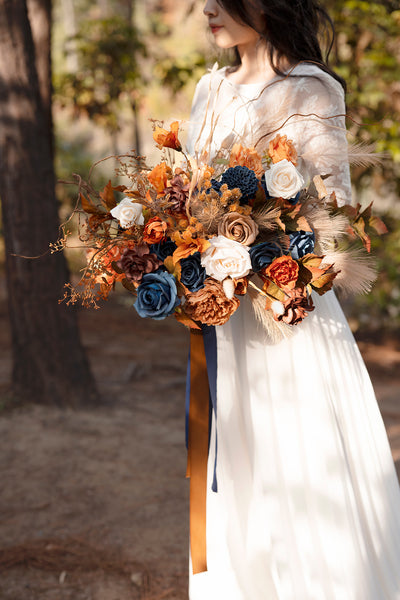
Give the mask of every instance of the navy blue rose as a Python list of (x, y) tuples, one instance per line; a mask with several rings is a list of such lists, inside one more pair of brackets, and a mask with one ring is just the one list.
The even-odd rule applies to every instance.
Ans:
[(229, 189), (239, 188), (243, 197), (240, 198), (240, 203), (246, 203), (255, 196), (258, 188), (258, 180), (254, 172), (246, 166), (236, 166), (227, 169), (223, 174), (220, 181), (221, 185), (226, 184)]
[(180, 263), (181, 267), (181, 276), (180, 280), (182, 284), (186, 286), (190, 292), (196, 292), (204, 287), (204, 281), (206, 277), (206, 273), (205, 269), (201, 264), (200, 252), (197, 252), (186, 258), (181, 259)]
[(150, 252), (156, 254), (157, 258), (163, 261), (169, 256), (171, 256), (177, 247), (175, 243), (171, 239), (166, 241), (157, 243), (150, 246)]
[(266, 267), (270, 265), (274, 259), (282, 255), (282, 249), (277, 243), (273, 242), (264, 242), (250, 248), (250, 254), (252, 269), (257, 272)]
[(177, 296), (177, 290), (174, 276), (168, 272), (158, 271), (160, 272), (147, 274), (143, 276), (141, 283), (137, 289), (137, 299), (134, 306), (140, 317), (149, 317), (158, 320), (163, 319), (173, 313), (176, 307), (181, 302)]
[(315, 236), (314, 232), (309, 232), (300, 230), (292, 233), (289, 235), (290, 241), (289, 252), (294, 259), (297, 260), (305, 255), (314, 251), (315, 243)]

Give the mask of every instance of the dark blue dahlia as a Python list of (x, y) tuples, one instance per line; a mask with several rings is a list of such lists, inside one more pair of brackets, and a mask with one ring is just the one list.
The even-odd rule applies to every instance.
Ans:
[(220, 190), (222, 183), (214, 179), (211, 179), (211, 188), (218, 192), (220, 192)]
[(314, 232), (303, 231), (301, 230), (292, 233), (289, 235), (290, 241), (289, 251), (292, 257), (296, 260), (314, 251), (315, 241), (315, 236)]
[(247, 203), (250, 199), (254, 198), (258, 188), (258, 180), (254, 172), (246, 166), (236, 166), (227, 169), (223, 174), (221, 178), (221, 185), (226, 184), (230, 190), (231, 189), (239, 188), (241, 192), (242, 196), (239, 203), (243, 204)]

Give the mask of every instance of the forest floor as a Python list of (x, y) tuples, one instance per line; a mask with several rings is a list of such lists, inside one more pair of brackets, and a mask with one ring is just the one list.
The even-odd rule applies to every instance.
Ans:
[[(32, 405), (28, 401), (12, 406), (9, 389), (11, 369), (10, 340), (5, 292), (0, 286), (0, 600), (183, 600), (187, 598), (188, 542), (188, 482), (185, 478), (184, 414), (184, 391), (188, 333), (172, 319), (160, 322), (144, 321), (125, 303), (126, 297), (116, 295), (100, 310), (81, 311), (79, 317), (82, 336), (103, 401), (97, 408), (74, 410)], [(394, 340), (376, 341), (364, 337), (359, 344), (370, 371), (387, 428), (395, 459), (400, 466), (400, 344)]]

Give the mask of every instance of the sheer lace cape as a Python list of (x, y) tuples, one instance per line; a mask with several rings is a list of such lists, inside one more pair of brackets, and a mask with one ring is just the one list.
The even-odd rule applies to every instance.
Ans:
[(260, 151), (268, 147), (268, 143), (278, 132), (293, 140), (299, 156), (299, 169), (305, 178), (311, 178), (318, 174), (331, 176), (325, 181), (328, 191), (335, 190), (340, 204), (351, 202), (351, 187), (348, 160), (348, 149), (345, 125), (345, 105), (343, 89), (339, 83), (315, 65), (301, 63), (292, 69), (284, 76), (277, 76), (268, 83), (235, 84), (226, 77), (226, 68), (218, 69), (214, 67), (211, 72), (203, 76), (197, 85), (191, 113), (188, 148), (190, 153), (207, 161), (222, 148), (227, 150), (237, 141), (246, 146), (254, 146)]

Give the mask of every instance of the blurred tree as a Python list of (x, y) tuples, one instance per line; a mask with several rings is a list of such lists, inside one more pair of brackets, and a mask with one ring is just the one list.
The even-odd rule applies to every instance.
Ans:
[(58, 303), (64, 283), (69, 278), (62, 253), (51, 256), (47, 254), (36, 260), (24, 260), (21, 255), (42, 255), (58, 234), (58, 218), (54, 187), (50, 101), (50, 0), (30, 0), (30, 15), (35, 14), (31, 29), (26, 1), (0, 0), (0, 188), (6, 252), (6, 268), (13, 351), (13, 382), (15, 391), (29, 401), (69, 406), (85, 405), (94, 401), (97, 395), (86, 357), (79, 340), (75, 312)]
[(61, 106), (71, 106), (77, 114), (84, 114), (108, 131), (113, 141), (113, 153), (117, 154), (116, 139), (120, 124), (119, 116), (123, 106), (129, 105), (134, 118), (134, 140), (136, 152), (140, 153), (140, 139), (138, 119), (138, 106), (141, 90), (146, 80), (139, 67), (139, 57), (146, 57), (146, 48), (137, 29), (127, 18), (132, 16), (129, 10), (126, 16), (115, 16), (107, 18), (86, 20), (82, 22), (75, 38), (75, 48), (79, 69), (75, 72), (56, 73), (55, 82), (56, 99)]
[(76, 115), (83, 114), (107, 130), (111, 137), (113, 154), (117, 154), (117, 135), (121, 125), (121, 116), (128, 106), (133, 117), (133, 144), (137, 153), (141, 154), (140, 131), (140, 105), (149, 83), (159, 82), (160, 87), (165, 87), (174, 94), (179, 91), (205, 67), (206, 61), (204, 56), (198, 52), (176, 60), (167, 54), (159, 41), (171, 35), (171, 29), (168, 24), (168, 13), (165, 2), (145, 5), (146, 11), (151, 10), (147, 15), (146, 30), (140, 28), (135, 17), (135, 2), (131, 0), (102, 0), (100, 11), (101, 16), (90, 13), (89, 18), (81, 20), (78, 31), (73, 38), (79, 69), (59, 71), (55, 74), (55, 98), (58, 105), (71, 107)]
[[(347, 98), (349, 115), (359, 122), (363, 121), (362, 127), (349, 120), (348, 126), (357, 141), (375, 144), (378, 151), (386, 152), (393, 159), (384, 163), (382, 169), (375, 169), (374, 181), (377, 186), (384, 181), (398, 195), (400, 191), (400, 44), (399, 34), (400, 22), (400, 8), (398, 0), (367, 1), (363, 0), (327, 0), (326, 4), (334, 20), (338, 35), (333, 60), (333, 65), (346, 81), (348, 86), (348, 94)], [(358, 168), (353, 171), (353, 180), (356, 185), (371, 185), (371, 169)]]

